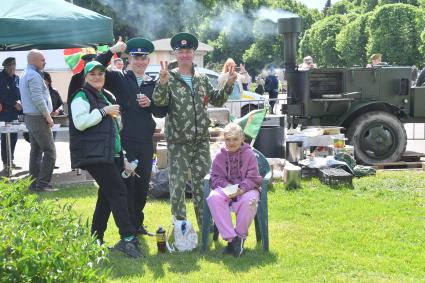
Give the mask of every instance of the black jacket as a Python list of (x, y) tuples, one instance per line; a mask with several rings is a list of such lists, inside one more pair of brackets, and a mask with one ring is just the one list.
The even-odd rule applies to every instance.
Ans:
[(75, 74), (74, 74), (71, 79), (68, 89), (68, 93), (67, 100), (69, 106), (71, 102), (70, 97), (78, 90), (82, 88), (85, 81), (83, 71), (80, 72)]
[(20, 94), (18, 84), (19, 86), (19, 77), (14, 74), (11, 78), (4, 69), (3, 71), (0, 72), (0, 102), (2, 106), (2, 110), (0, 113), (0, 121), (10, 122), (18, 119), (18, 112), (15, 107), (16, 102), (20, 99)]
[(58, 91), (55, 89), (51, 87), (49, 87), (49, 91), (52, 102), (52, 107), (54, 112), (55, 111), (63, 105), (63, 102)]
[[(140, 86), (138, 86), (135, 74), (131, 71), (107, 71), (106, 76), (105, 88), (112, 92), (115, 96), (122, 112), (122, 118), (123, 128), (121, 131), (121, 137), (124, 142), (127, 141), (141, 143), (152, 143), (152, 139), (156, 124), (152, 117), (153, 114), (156, 117), (165, 117), (167, 113), (167, 107), (159, 107), (154, 105), (152, 95), (156, 81), (154, 80), (143, 82)], [(137, 101), (137, 93), (144, 93), (152, 102), (150, 106), (145, 108), (140, 107)], [(114, 54), (109, 51), (100, 55), (95, 59), (106, 66)]]
[[(85, 168), (85, 166), (90, 165), (104, 163), (114, 163), (115, 153), (116, 132), (113, 118), (107, 114), (100, 123), (83, 131), (76, 129), (72, 117), (72, 111), (70, 106), (69, 108), (69, 125), (70, 143), (71, 165), (72, 168)], [(85, 92), (90, 104), (90, 111), (97, 108), (100, 109), (108, 105), (95, 89), (86, 84), (81, 90)], [(111, 103), (115, 103), (113, 96), (103, 89), (103, 93)], [(70, 103), (72, 100), (72, 95), (70, 98)]]

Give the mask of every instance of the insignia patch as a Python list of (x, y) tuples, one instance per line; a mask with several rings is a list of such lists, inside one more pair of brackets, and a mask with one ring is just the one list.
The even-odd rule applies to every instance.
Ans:
[(181, 44), (184, 45), (188, 44), (187, 43), (187, 41), (183, 39), (182, 41), (181, 39)]

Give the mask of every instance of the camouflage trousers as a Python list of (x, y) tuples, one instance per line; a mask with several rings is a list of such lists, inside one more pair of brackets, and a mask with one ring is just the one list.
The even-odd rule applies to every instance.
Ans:
[(169, 184), (171, 208), (172, 213), (177, 219), (181, 220), (186, 219), (185, 193), (186, 183), (190, 180), (192, 184), (192, 200), (194, 205), (195, 213), (199, 229), (202, 229), (202, 222), (204, 198), (203, 189), (203, 180), (205, 176), (209, 171), (211, 164), (209, 141), (204, 141), (193, 144), (176, 144), (168, 143)]

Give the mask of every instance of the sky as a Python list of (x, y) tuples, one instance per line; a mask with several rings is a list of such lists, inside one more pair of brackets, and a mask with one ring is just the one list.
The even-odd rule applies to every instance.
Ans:
[[(297, 0), (297, 1), (302, 3), (309, 7), (310, 8), (316, 8), (320, 10), (322, 10), (324, 8), (326, 1), (327, 0)], [(332, 4), (338, 1), (340, 0), (332, 0)]]

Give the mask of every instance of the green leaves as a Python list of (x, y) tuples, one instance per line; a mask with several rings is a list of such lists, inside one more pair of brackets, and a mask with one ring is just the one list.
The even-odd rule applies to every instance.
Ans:
[(107, 270), (100, 269), (100, 265), (106, 260), (104, 248), (98, 246), (90, 235), (90, 231), (84, 223), (76, 217), (70, 204), (60, 206), (56, 203), (39, 201), (36, 195), (28, 194), (29, 180), (12, 183), (0, 182), (0, 282), (99, 282), (104, 280)]
[(397, 65), (410, 65), (422, 63), (424, 56), (419, 51), (420, 46), (419, 41), (421, 31), (425, 28), (424, 22), (417, 19), (421, 16), (418, 8), (414, 6), (405, 4), (393, 4), (382, 6), (375, 10), (371, 18), (369, 29), (369, 40), (367, 46), (367, 50), (368, 54), (377, 53), (382, 53), (384, 57), (382, 61)]

